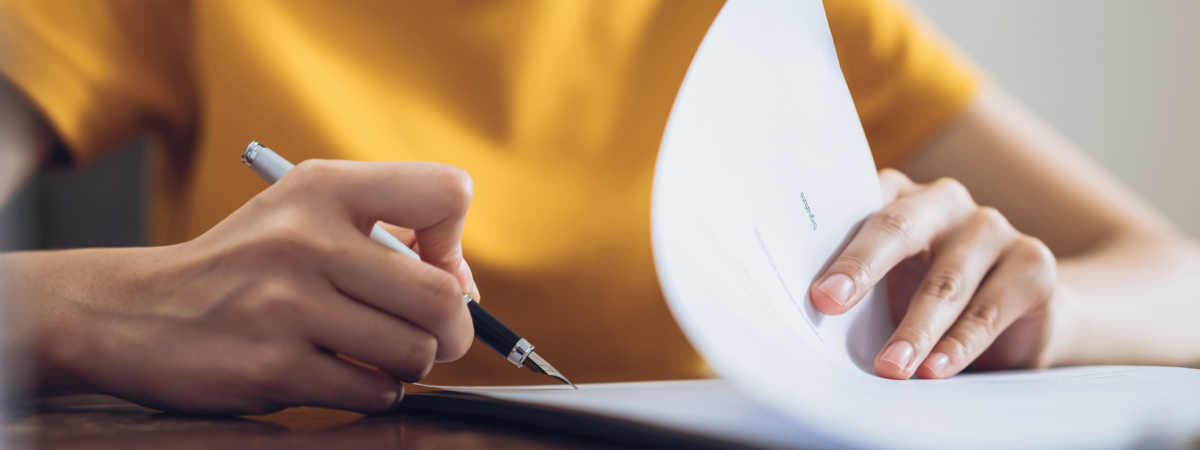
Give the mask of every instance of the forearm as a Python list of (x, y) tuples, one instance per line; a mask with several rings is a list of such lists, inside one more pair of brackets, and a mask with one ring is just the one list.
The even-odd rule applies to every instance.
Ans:
[(951, 177), (963, 183), (978, 203), (997, 208), (1020, 231), (1040, 239), (1061, 259), (1088, 254), (1124, 237), (1153, 230), (1165, 232), (1175, 229), (1167, 219), (1127, 189), (1088, 156), (1036, 116), (997, 88), (986, 88), (971, 106), (958, 118), (950, 123), (923, 149), (899, 168), (917, 182), (928, 182), (939, 177)]
[(1059, 274), (1061, 303), (1054, 326), (1061, 328), (1053, 334), (1061, 341), (1051, 348), (1047, 360), (1050, 365), (1122, 364), (1166, 365), (1200, 367), (1200, 296), (1200, 251), (1200, 247), (1194, 240), (1174, 232), (1139, 233), (1129, 231), (1088, 255), (1059, 261)]
[(0, 256), (0, 276), (6, 316), (3, 326), (3, 343), (5, 354), (20, 358), (20, 365), (32, 376), (23, 388), (45, 392), (74, 391), (97, 391), (97, 385), (87, 383), (88, 368), (112, 359), (113, 340), (120, 338), (120, 333), (97, 332), (100, 325), (116, 323), (110, 313), (116, 305), (127, 308), (148, 302), (146, 295), (161, 288), (150, 286), (147, 277), (152, 271), (153, 254), (160, 248), (130, 248), (126, 249), (91, 249), (8, 253)]

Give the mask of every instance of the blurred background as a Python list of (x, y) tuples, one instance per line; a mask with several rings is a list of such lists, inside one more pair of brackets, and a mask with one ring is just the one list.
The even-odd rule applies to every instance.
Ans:
[[(908, 0), (991, 75), (993, 81), (1020, 100), (1192, 235), (1200, 237), (1200, 153), (1195, 132), (1200, 122), (1200, 53), (1195, 50), (1200, 41), (1200, 1), (1070, 0)], [(18, 198), (0, 213), (0, 228), (10, 232), (0, 237), (0, 249), (68, 248), (86, 246), (130, 246), (144, 243), (142, 192), (145, 144), (135, 140), (96, 164), (81, 170), (44, 173), (27, 185)]]
[(909, 0), (952, 40), (990, 74), (994, 82), (1016, 97), (1189, 233), (1200, 237), (1200, 139), (1195, 132), (1200, 126), (1200, 29), (1200, 2), (1183, 0), (970, 0)]

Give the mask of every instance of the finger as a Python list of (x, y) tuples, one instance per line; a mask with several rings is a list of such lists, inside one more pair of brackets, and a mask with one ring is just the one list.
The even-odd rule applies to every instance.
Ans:
[(1029, 237), (1023, 237), (1014, 242), (962, 314), (940, 340), (917, 370), (916, 375), (921, 378), (947, 378), (961, 371), (982, 354), (1004, 330), (1029, 310), (1047, 301), (1053, 293), (1055, 276), (1055, 258), (1041, 242)]
[(936, 255), (928, 273), (917, 290), (896, 330), (875, 359), (874, 368), (877, 375), (894, 379), (907, 379), (938, 340), (957, 319), (984, 277), (1000, 255), (1016, 237), (1016, 233), (1004, 218), (992, 208), (979, 208), (963, 225), (960, 230), (935, 250)]
[(473, 182), (465, 171), (450, 165), (418, 162), (367, 162), (311, 160), (299, 164), (277, 183), (282, 187), (276, 192), (294, 192), (309, 196), (317, 189), (339, 205), (364, 235), (379, 221), (414, 230), (417, 241), (420, 245), (422, 260), (453, 274), (457, 272), (461, 262), (460, 239), (465, 217), (473, 196)]
[(405, 245), (411, 248), (416, 244), (416, 237), (415, 232), (411, 229), (393, 225), (380, 221), (376, 223), (386, 231)]
[(376, 367), (401, 381), (412, 382), (420, 380), (429, 372), (435, 359), (438, 345), (437, 340), (432, 334), (408, 322), (330, 291), (323, 295), (318, 294), (312, 299), (316, 305), (302, 331), (310, 341), (319, 347), (339, 353)]
[[(479, 287), (475, 285), (475, 280), (465, 258), (455, 274), (458, 279), (458, 284), (461, 284), (463, 293), (470, 294), (470, 298), (480, 302), (479, 293)], [(416, 233), (411, 229), (401, 227), (397, 227), (390, 223), (378, 222), (378, 226), (390, 234), (416, 252), (420, 253), (420, 249), (416, 244)]]
[(448, 361), (459, 359), (470, 346), (473, 333), (473, 325), (462, 296), (462, 288), (454, 275), (438, 268), (379, 245), (360, 236), (353, 236), (354, 231), (346, 229), (341, 240), (341, 248), (322, 261), (322, 271), (339, 291), (353, 299), (413, 324), (435, 337), (437, 342), (435, 360)]
[(939, 180), (927, 188), (893, 202), (868, 218), (862, 228), (824, 274), (810, 288), (810, 296), (815, 307), (824, 314), (837, 315), (845, 313), (864, 297), (868, 291), (898, 263), (928, 248), (931, 242), (958, 223), (976, 208), (963, 186), (952, 180)]
[[(415, 232), (407, 228), (399, 227), (382, 222), (376, 223), (386, 231), (405, 245), (420, 253), (419, 247), (417, 245)], [(480, 301), (480, 295), (477, 286), (473, 279), (473, 275), (464, 258), (459, 269), (456, 273), (456, 277), (462, 287), (464, 293), (470, 294), (474, 300)]]
[(338, 409), (370, 414), (394, 411), (403, 395), (403, 387), (385, 373), (357, 365), (332, 355), (313, 350), (310, 354), (305, 354), (295, 368), (278, 377), (278, 387), (273, 389), (277, 402), (292, 406), (311, 406)]
[(878, 174), (881, 187), (881, 191), (884, 205), (890, 204), (900, 196), (910, 194), (917, 189), (917, 185), (909, 179), (906, 175), (899, 171), (891, 168), (883, 168)]

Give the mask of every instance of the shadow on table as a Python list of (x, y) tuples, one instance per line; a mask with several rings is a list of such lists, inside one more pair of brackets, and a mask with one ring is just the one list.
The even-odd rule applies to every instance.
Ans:
[(242, 449), (412, 448), (481, 449), (504, 448), (547, 449), (599, 449), (620, 448), (615, 445), (578, 436), (549, 433), (543, 430), (523, 429), (499, 422), (433, 414), (401, 414), (369, 416), (318, 408), (293, 408), (270, 415), (247, 418), (196, 416), (160, 412), (107, 396), (91, 395), (75, 395), (40, 399), (30, 413), (10, 420), (3, 426), (10, 448), (69, 449), (127, 449), (150, 448), (237, 450)]

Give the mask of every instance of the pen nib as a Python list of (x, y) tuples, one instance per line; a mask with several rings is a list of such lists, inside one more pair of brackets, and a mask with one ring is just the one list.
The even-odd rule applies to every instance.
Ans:
[(529, 354), (523, 364), (524, 367), (533, 372), (549, 376), (569, 385), (574, 389), (579, 390), (576, 386), (568, 380), (558, 371), (537, 354), (534, 352)]

